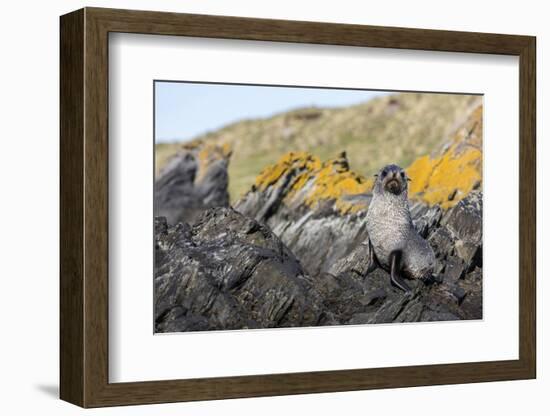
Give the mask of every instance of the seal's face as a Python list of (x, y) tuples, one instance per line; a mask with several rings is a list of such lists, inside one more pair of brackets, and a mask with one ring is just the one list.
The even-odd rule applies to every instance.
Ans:
[(399, 195), (407, 191), (407, 182), (409, 179), (403, 169), (396, 165), (387, 165), (378, 172), (377, 176), (376, 187), (379, 192), (388, 192), (394, 195)]

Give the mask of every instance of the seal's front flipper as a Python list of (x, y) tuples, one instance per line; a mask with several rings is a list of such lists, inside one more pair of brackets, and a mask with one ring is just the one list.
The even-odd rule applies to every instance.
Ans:
[(399, 250), (395, 250), (390, 255), (390, 266), (391, 264), (390, 275), (391, 283), (395, 286), (407, 293), (411, 291), (410, 287), (404, 282), (400, 275), (401, 259), (402, 252)]

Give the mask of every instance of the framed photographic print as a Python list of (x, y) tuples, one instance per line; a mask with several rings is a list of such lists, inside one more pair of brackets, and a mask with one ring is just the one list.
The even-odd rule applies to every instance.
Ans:
[(535, 159), (535, 37), (90, 8), (61, 16), (61, 383), (60, 398), (84, 407), (91, 407), (523, 379), (536, 376), (535, 293), (536, 196)]

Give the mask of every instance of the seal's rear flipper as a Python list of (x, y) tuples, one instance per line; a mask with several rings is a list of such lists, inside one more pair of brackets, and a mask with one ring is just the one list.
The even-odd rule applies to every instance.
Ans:
[(390, 266), (391, 264), (390, 275), (391, 283), (395, 286), (407, 293), (411, 291), (410, 287), (404, 282), (400, 275), (401, 261), (402, 252), (399, 250), (394, 250), (390, 255)]

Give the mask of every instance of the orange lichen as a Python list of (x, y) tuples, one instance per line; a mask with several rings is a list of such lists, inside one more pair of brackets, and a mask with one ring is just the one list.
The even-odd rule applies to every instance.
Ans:
[(482, 110), (481, 106), (474, 110), (462, 127), (456, 133), (450, 145), (443, 153), (435, 157), (423, 156), (411, 164), (407, 170), (408, 176), (412, 179), (409, 189), (410, 198), (418, 199), (431, 205), (438, 204), (445, 209), (452, 207), (472, 190), (481, 185), (482, 177), (482, 156), (481, 143), (482, 121)]
[(265, 168), (256, 179), (255, 187), (260, 190), (264, 190), (268, 187), (278, 187), (285, 186), (283, 201), (289, 205), (304, 205), (314, 209), (322, 203), (329, 201), (334, 203), (334, 207), (342, 213), (355, 212), (362, 207), (344, 200), (343, 196), (368, 192), (372, 186), (372, 181), (366, 179), (350, 170), (345, 155), (341, 155), (337, 158), (329, 160), (323, 163), (316, 157), (306, 152), (290, 152), (281, 157), (278, 162)]
[(318, 169), (321, 165), (320, 159), (306, 152), (289, 152), (280, 158), (278, 162), (265, 168), (256, 178), (255, 185), (259, 190), (264, 190), (269, 186), (275, 185), (283, 175), (292, 173), (295, 177), (295, 183), (300, 182), (298, 183), (304, 184), (307, 180), (308, 174), (312, 171)]
[(426, 155), (415, 160), (406, 170), (408, 177), (412, 180), (409, 184), (409, 194), (411, 195), (416, 194), (422, 192), (426, 189), (428, 183), (434, 166), (436, 162)]
[(446, 154), (434, 169), (426, 190), (422, 198), (430, 204), (440, 203), (443, 208), (449, 208), (468, 194), (476, 185), (480, 184), (481, 178), (481, 152), (476, 149), (470, 149), (458, 157)]
[(353, 211), (357, 206), (347, 201), (343, 200), (342, 196), (364, 193), (369, 190), (368, 185), (365, 178), (350, 170), (347, 164), (347, 160), (340, 158), (326, 161), (317, 172), (312, 172), (311, 179), (311, 187), (304, 199), (305, 204), (313, 208), (323, 201), (332, 200), (335, 202), (335, 207), (342, 213)]

